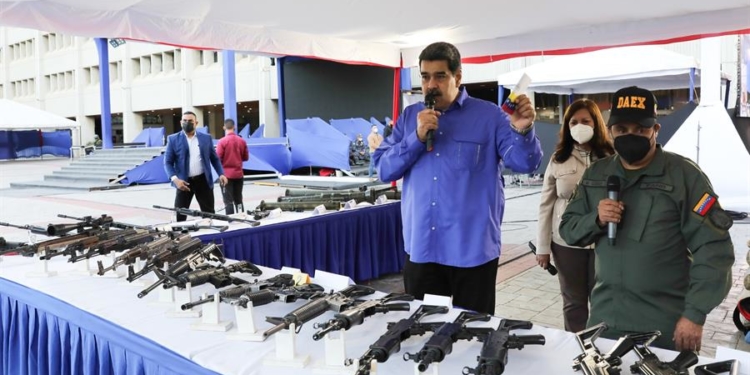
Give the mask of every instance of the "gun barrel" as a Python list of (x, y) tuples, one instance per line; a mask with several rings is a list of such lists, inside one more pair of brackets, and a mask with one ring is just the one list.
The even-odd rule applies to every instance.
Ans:
[(205, 298), (197, 301), (187, 303), (182, 305), (181, 308), (184, 312), (185, 311), (189, 310), (197, 306), (212, 302), (216, 299), (214, 295), (210, 295)]

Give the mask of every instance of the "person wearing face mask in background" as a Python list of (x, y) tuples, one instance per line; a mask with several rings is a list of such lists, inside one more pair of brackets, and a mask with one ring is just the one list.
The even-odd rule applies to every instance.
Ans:
[(586, 168), (594, 161), (615, 154), (600, 111), (596, 103), (587, 99), (579, 99), (572, 103), (565, 113), (558, 143), (545, 172), (539, 211), (539, 221), (537, 241), (537, 261), (540, 267), (546, 270), (550, 263), (550, 254), (554, 255), (563, 301), (564, 325), (566, 331), (577, 332), (585, 329), (588, 316), (589, 297), (595, 282), (593, 245), (582, 248), (569, 245), (560, 238), (558, 231), (560, 220), (566, 206)]
[(368, 176), (372, 181), (374, 172), (374, 164), (373, 160), (372, 155), (378, 147), (379, 147), (383, 140), (382, 136), (378, 134), (378, 127), (375, 125), (371, 125), (371, 132), (368, 136), (369, 158), (369, 167)]
[[(596, 161), (585, 172), (563, 215), (559, 230), (563, 241), (574, 246), (596, 245), (596, 283), (591, 296), (591, 314), (588, 327), (604, 322), (609, 328), (601, 335), (615, 340), (624, 334), (659, 330), (662, 334), (651, 346), (680, 350), (700, 350), (703, 327), (706, 317), (726, 296), (731, 286), (731, 268), (734, 263), (734, 251), (728, 231), (734, 222), (721, 207), (709, 180), (697, 165), (687, 158), (663, 150), (655, 140), (660, 127), (656, 115), (656, 99), (650, 91), (636, 87), (628, 87), (615, 92), (608, 125), (617, 155)], [(607, 181), (610, 176), (618, 176), (620, 187), (617, 201), (607, 198)], [(608, 242), (607, 223), (615, 223), (617, 228), (615, 245)]]
[[(215, 213), (213, 187), (214, 180), (211, 170), (211, 165), (219, 175), (220, 184), (224, 186), (227, 182), (222, 165), (214, 148), (212, 139), (210, 135), (196, 132), (198, 121), (195, 113), (188, 111), (183, 114), (181, 122), (182, 131), (168, 137), (166, 150), (164, 156), (164, 169), (176, 191), (174, 208), (189, 208), (194, 195), (202, 212)], [(186, 221), (186, 216), (177, 214), (176, 222)]]

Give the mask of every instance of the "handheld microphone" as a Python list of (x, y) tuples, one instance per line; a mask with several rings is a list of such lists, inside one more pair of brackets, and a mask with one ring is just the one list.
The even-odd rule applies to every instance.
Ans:
[[(557, 275), (558, 271), (556, 267), (550, 262), (547, 268), (546, 269), (550, 275), (554, 276)], [(534, 255), (537, 255), (536, 251), (537, 249), (535, 245), (530, 241), (529, 240), (528, 245)]]
[[(434, 110), (436, 102), (436, 93), (430, 90), (425, 96), (425, 101), (424, 101), (426, 108)], [(434, 130), (430, 130), (427, 132), (426, 147), (428, 152), (431, 152), (433, 150), (433, 146)]]
[[(614, 175), (610, 175), (607, 179), (607, 193), (608, 199), (611, 199), (615, 201), (619, 201), (620, 181), (619, 177)], [(608, 241), (610, 246), (615, 246), (616, 242), (617, 224), (610, 222), (608, 225)]]

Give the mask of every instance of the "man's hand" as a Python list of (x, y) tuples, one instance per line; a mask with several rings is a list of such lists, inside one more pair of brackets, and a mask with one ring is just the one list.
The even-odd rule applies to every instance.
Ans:
[(548, 268), (550, 261), (550, 255), (548, 254), (539, 254), (535, 256), (538, 264), (541, 268), (546, 270)]
[(514, 112), (511, 116), (511, 123), (517, 130), (522, 131), (528, 128), (533, 124), (536, 115), (535, 110), (529, 98), (525, 95), (520, 95), (516, 100), (516, 108)]
[(678, 321), (676, 325), (673, 341), (675, 342), (676, 350), (681, 351), (687, 350), (694, 351), (700, 351), (702, 338), (703, 326), (695, 323), (684, 317), (681, 317)]
[(609, 199), (604, 199), (599, 202), (598, 208), (598, 212), (597, 223), (601, 228), (608, 223), (619, 223), (622, 218), (622, 213), (624, 209), (624, 205), (622, 202), (616, 201)]
[(174, 180), (174, 183), (177, 188), (178, 189), (182, 191), (186, 191), (186, 192), (190, 191), (189, 184), (189, 183), (185, 181), (178, 178)]
[(228, 179), (224, 176), (226, 175), (222, 175), (219, 177), (220, 185), (222, 186), (226, 186), (227, 182), (228, 184)]
[(424, 143), (427, 139), (427, 132), (430, 130), (436, 130), (438, 127), (438, 118), (441, 112), (430, 109), (424, 109), (418, 114), (417, 121), (417, 134), (420, 141)]

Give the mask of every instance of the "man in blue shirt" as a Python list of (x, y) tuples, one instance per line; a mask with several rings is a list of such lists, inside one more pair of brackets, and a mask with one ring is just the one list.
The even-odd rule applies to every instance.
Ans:
[[(394, 127), (392, 135), (386, 139), (373, 155), (381, 181), (393, 181), (403, 178), (402, 207), (403, 232), (407, 259), (404, 269), (404, 281), (406, 292), (422, 300), (425, 293), (452, 296), (454, 306), (494, 314), (496, 277), (500, 250), (500, 227), (505, 206), (501, 171), (507, 166), (517, 172), (530, 173), (538, 168), (542, 155), (540, 144), (532, 127), (536, 115), (529, 99), (523, 95), (518, 98), (514, 114), (509, 117), (496, 104), (470, 97), (461, 85), (461, 57), (455, 46), (440, 41), (425, 48), (419, 58), (423, 92), (436, 95), (434, 110), (426, 108), (422, 102), (406, 108)], [(428, 152), (425, 144), (429, 130), (433, 130), (433, 150)]]

